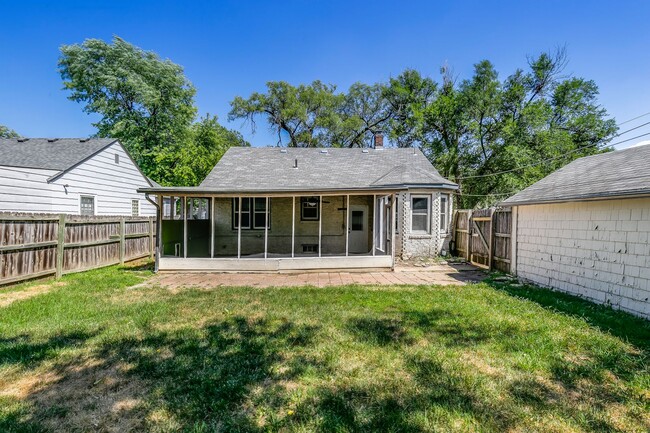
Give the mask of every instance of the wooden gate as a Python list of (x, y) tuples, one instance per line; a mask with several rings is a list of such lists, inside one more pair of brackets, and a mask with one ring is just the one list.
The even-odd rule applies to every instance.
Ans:
[(505, 272), (510, 272), (511, 246), (511, 233), (512, 221), (510, 209), (501, 209), (490, 208), (475, 210), (457, 210), (454, 220), (453, 238), (455, 247), (455, 254), (464, 258), (474, 265), (488, 269), (495, 269)]

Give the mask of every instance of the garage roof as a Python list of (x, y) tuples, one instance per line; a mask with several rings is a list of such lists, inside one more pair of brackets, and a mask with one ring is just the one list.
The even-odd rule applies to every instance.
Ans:
[(501, 203), (506, 206), (573, 201), (643, 195), (650, 195), (650, 145), (643, 145), (577, 159)]

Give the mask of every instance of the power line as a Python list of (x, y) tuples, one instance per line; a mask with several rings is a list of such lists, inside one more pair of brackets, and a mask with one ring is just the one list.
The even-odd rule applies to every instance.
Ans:
[[(551, 158), (545, 160), (541, 160), (531, 164), (507, 170), (480, 175), (464, 176), (458, 177), (457, 180), (461, 180), (470, 179), (491, 177), (496, 175), (505, 174), (536, 166), (544, 163), (551, 162), (564, 158), (568, 155), (593, 147), (599, 148), (601, 144), (594, 144), (575, 149), (566, 153), (559, 157)], [(645, 136), (650, 135), (650, 132), (611, 144), (605, 144), (605, 146), (614, 146)], [(637, 126), (617, 134), (612, 137), (613, 138), (619, 137), (639, 128), (646, 125), (650, 124), (650, 121)]]
[(647, 112), (631, 119), (625, 121), (618, 124), (618, 126), (620, 126), (622, 125), (633, 121), (646, 116), (650, 114), (650, 112)]

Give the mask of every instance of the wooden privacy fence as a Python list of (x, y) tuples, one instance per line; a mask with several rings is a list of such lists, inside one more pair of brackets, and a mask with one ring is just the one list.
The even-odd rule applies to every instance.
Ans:
[(153, 258), (154, 246), (154, 219), (138, 217), (100, 217), (44, 214), (33, 215), (21, 214), (0, 214), (0, 285), (55, 274), (57, 278), (64, 274), (87, 270), (117, 264), (148, 256)]
[(500, 209), (491, 208), (476, 210), (457, 210), (454, 216), (453, 240), (455, 254), (478, 266), (490, 269), (495, 269), (505, 272), (510, 272), (510, 268), (512, 249), (511, 243), (512, 217), (510, 209)]

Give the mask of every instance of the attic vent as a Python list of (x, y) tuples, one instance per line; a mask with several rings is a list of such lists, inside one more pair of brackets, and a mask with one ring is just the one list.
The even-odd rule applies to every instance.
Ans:
[(362, 153), (367, 153), (365, 154), (369, 153), (369, 150), (368, 149), (364, 149), (363, 148)]
[(51, 138), (46, 140), (49, 142), (55, 142), (59, 139), (57, 138)]
[(328, 154), (328, 150), (327, 149), (323, 149), (319, 152), (322, 154)]
[(287, 153), (287, 149), (280, 149), (280, 153)]
[(29, 140), (29, 138), (20, 138), (16, 140), (19, 142), (25, 142)]
[(79, 139), (79, 142), (84, 143), (90, 140), (88, 139), (90, 138), (82, 138), (84, 139)]

